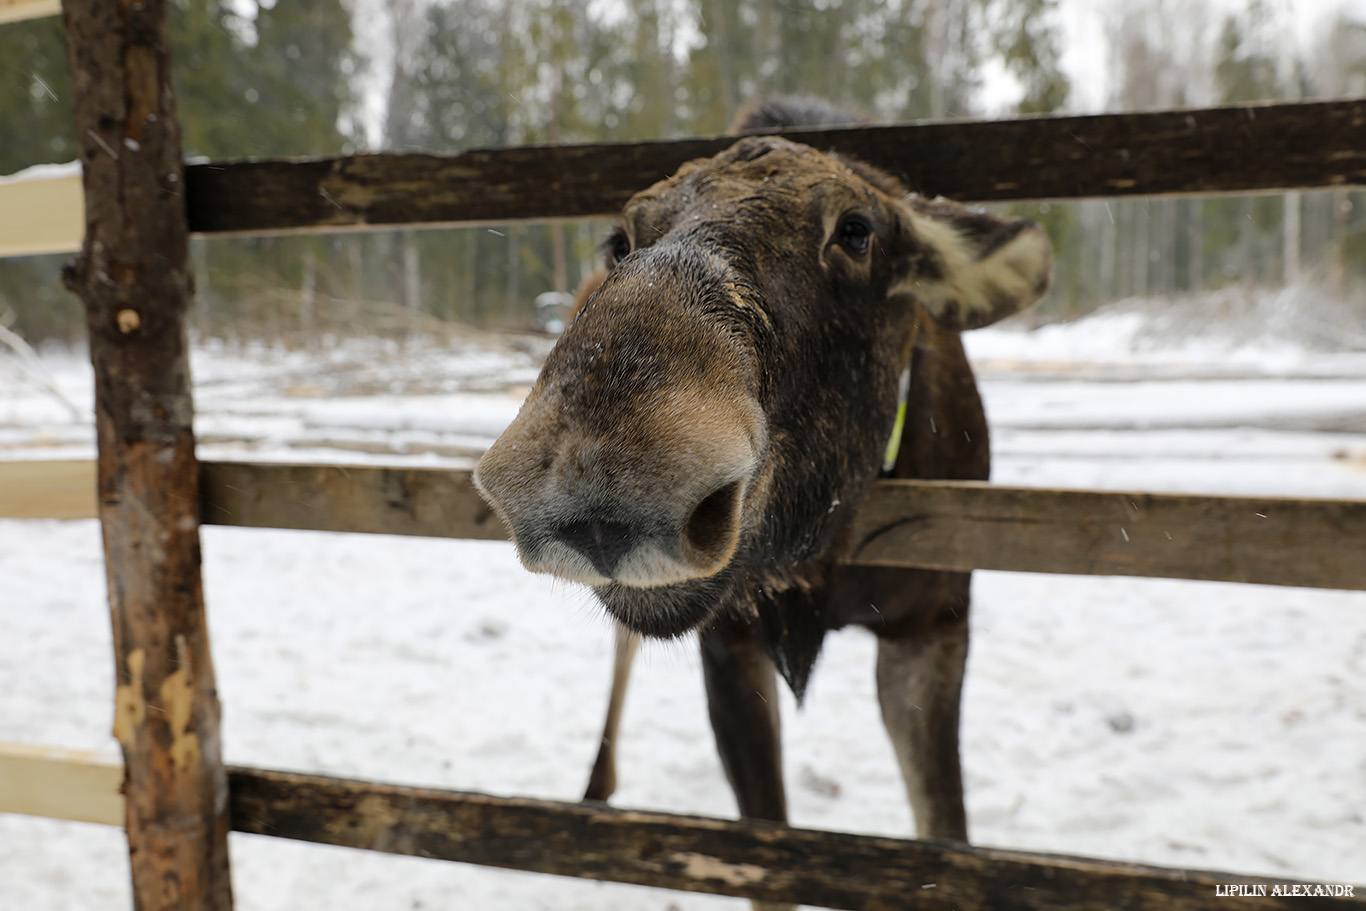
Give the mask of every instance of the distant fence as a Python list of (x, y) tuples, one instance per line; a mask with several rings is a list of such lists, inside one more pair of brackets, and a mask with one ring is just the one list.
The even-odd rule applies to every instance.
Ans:
[[(981, 909), (1208, 909), (1215, 884), (1270, 882), (1237, 874), (1181, 871), (1042, 855), (397, 786), (224, 766), (216, 750), (217, 712), (199, 594), (196, 523), (482, 538), (505, 537), (464, 471), (196, 462), (182, 338), (187, 289), (164, 279), (184, 268), (183, 239), (189, 233), (262, 233), (575, 218), (607, 214), (686, 160), (715, 153), (732, 141), (725, 138), (474, 151), (455, 156), (367, 155), (315, 160), (161, 165), (185, 190), (167, 210), (167, 189), (139, 157), (111, 155), (101, 129), (143, 130), (169, 86), (155, 62), (160, 0), (124, 7), (115, 0), (69, 0), (65, 13), (74, 58), (109, 61), (104, 80), (77, 97), (77, 121), (86, 126), (84, 211), (70, 198), (68, 175), (0, 184), (0, 196), (59, 214), (44, 250), (77, 249), (71, 225), (92, 227), (72, 279), (93, 315), (99, 462), (0, 463), (0, 518), (99, 516), (104, 521), (119, 674), (116, 732), (124, 749), (125, 767), (38, 747), (0, 746), (0, 810), (126, 825), (133, 853), (133, 885), (140, 907), (228, 910), (226, 829), (564, 875), (841, 908), (894, 907)], [(972, 482), (881, 482), (859, 516), (859, 564), (1172, 577), (1366, 590), (1366, 501), (1024, 489)], [(1366, 100), (1111, 115), (785, 132), (794, 138), (861, 157), (925, 192), (978, 201), (1137, 195), (1238, 193), (1366, 184)], [(112, 299), (81, 270), (108, 253), (103, 238), (121, 250)], [(49, 0), (0, 0), (0, 22), (57, 11)], [(26, 252), (23, 225), (0, 218), (0, 256)], [(1268, 892), (1237, 900), (1246, 911), (1299, 906)], [(148, 156), (180, 151), (153, 129), (139, 143)], [(169, 229), (169, 239), (153, 249), (137, 232)], [(169, 872), (183, 887), (175, 902), (162, 889)], [(1366, 907), (1366, 889), (1358, 889), (1341, 907)], [(135, 546), (157, 534), (158, 549)]]

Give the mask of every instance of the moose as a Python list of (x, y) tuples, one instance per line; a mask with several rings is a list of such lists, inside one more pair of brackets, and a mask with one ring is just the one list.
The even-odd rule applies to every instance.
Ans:
[[(990, 324), (1033, 304), (1048, 290), (1051, 246), (1036, 224), (913, 194), (897, 179), (862, 162), (767, 134), (745, 136), (712, 158), (693, 161), (629, 200), (604, 245), (606, 274), (549, 354), (520, 412), (476, 466), (475, 484), (510, 531), (525, 567), (589, 585), (620, 628), (613, 705), (616, 710), (637, 635), (666, 638), (699, 633), (709, 713), (720, 757), (743, 817), (786, 822), (775, 668), (800, 701), (827, 632), (858, 623), (877, 636), (877, 694), (921, 838), (967, 841), (959, 747), (959, 706), (967, 652), (970, 573), (845, 565), (860, 546), (849, 521), (877, 478), (986, 480), (990, 448), (981, 400), (958, 333)], [(808, 99), (776, 99), (758, 104), (737, 121), (734, 132), (852, 123), (839, 108)], [(604, 799), (611, 790), (610, 736), (599, 766), (588, 795)]]

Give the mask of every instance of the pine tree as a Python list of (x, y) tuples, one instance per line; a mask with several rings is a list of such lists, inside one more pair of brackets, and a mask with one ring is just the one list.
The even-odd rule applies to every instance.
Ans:
[[(77, 155), (65, 48), (60, 18), (54, 17), (0, 26), (0, 174), (9, 174), (33, 165), (74, 160)], [(64, 255), (0, 260), (0, 325), (15, 329), (35, 341), (51, 336), (75, 336), (85, 326), (80, 302), (61, 288), (58, 277)]]
[(34, 164), (72, 161), (77, 155), (70, 101), (70, 89), (61, 22), (56, 16), (43, 19), (9, 24), (0, 29), (0, 174), (9, 174)]
[[(1283, 209), (1281, 197), (1262, 196), (1214, 200), (1207, 205), (1205, 254), (1215, 276), (1226, 282), (1264, 283), (1281, 279), (1279, 231)], [(1275, 53), (1274, 26), (1270, 12), (1261, 0), (1253, 0), (1245, 15), (1224, 17), (1216, 45), (1215, 82), (1219, 103), (1230, 104), (1268, 100), (1283, 97)]]
[(1057, 0), (986, 0), (986, 18), (990, 26), (992, 47), (1008, 72), (1018, 80), (1023, 88), (1023, 94), (1016, 106), (1016, 112), (1023, 115), (1052, 113), (1063, 107), (1070, 91), (1070, 81), (1061, 68), (1061, 38), (1059, 29)]

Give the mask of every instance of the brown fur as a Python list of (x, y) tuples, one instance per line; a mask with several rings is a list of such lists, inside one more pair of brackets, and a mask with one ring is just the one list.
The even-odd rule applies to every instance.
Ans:
[(569, 316), (572, 320), (583, 308), (589, 299), (597, 290), (605, 279), (608, 271), (606, 268), (599, 268), (583, 279), (575, 293)]
[[(986, 478), (988, 461), (985, 419), (956, 330), (983, 325), (1033, 303), (1048, 285), (1048, 243), (1033, 225), (914, 196), (876, 169), (774, 137), (749, 137), (711, 159), (696, 161), (630, 200), (608, 245), (608, 272), (554, 349), (520, 415), (479, 464), (475, 481), (511, 529), (526, 565), (592, 584), (606, 609), (625, 627), (647, 635), (674, 636), (702, 627), (714, 727), (746, 815), (784, 819), (777, 752), (729, 731), (769, 731), (760, 738), (776, 744), (776, 716), (752, 696), (772, 659), (800, 698), (826, 631), (852, 623), (865, 624), (888, 643), (878, 662), (884, 712), (905, 769), (925, 760), (932, 771), (906, 783), (913, 803), (940, 837), (965, 837), (957, 763), (957, 695), (966, 648), (967, 575), (844, 567), (850, 517), (880, 470), (904, 369), (912, 373), (906, 438), (892, 473), (895, 477)], [(935, 673), (933, 726), (922, 728), (905, 705), (925, 688), (908, 669), (906, 686), (892, 685), (908, 660), (951, 670)], [(942, 808), (926, 791), (958, 788)], [(777, 781), (777, 800), (754, 783)]]

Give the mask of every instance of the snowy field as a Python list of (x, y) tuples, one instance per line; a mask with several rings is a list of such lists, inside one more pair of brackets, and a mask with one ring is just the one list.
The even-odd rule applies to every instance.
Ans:
[[(1170, 581), (978, 572), (974, 582), (973, 641), (965, 698), (963, 746), (971, 834), (978, 844), (1334, 882), (1366, 884), (1366, 593)], [(597, 745), (610, 670), (611, 628), (585, 591), (524, 573), (507, 544), (207, 527), (203, 531), (205, 585), (224, 714), (225, 757), (232, 763), (563, 800), (578, 799)], [(1122, 312), (1034, 332), (986, 330), (969, 337), (993, 425), (996, 481), (1018, 485), (1366, 498), (1366, 353), (1321, 353), (1260, 338), (1158, 345), (1142, 318)], [(341, 344), (313, 353), (208, 347), (194, 353), (202, 457), (466, 466), (509, 420), (535, 372), (535, 356), (484, 341), (462, 345)], [(117, 753), (110, 732), (113, 675), (98, 529), (92, 522), (0, 521), (0, 740)], [(234, 882), (239, 909), (746, 909), (747, 903), (232, 835)], [(786, 759), (792, 818), (800, 826), (908, 836), (913, 828), (874, 700), (871, 636), (852, 630), (830, 637), (804, 709), (784, 705)], [(637, 665), (621, 736), (618, 805), (730, 817), (734, 807), (711, 744), (694, 644), (649, 644)], [(0, 909), (101, 909), (130, 907), (122, 832), (94, 825), (0, 816)], [(88, 365), (59, 352), (28, 368), (0, 354), (0, 459), (93, 457)]]

